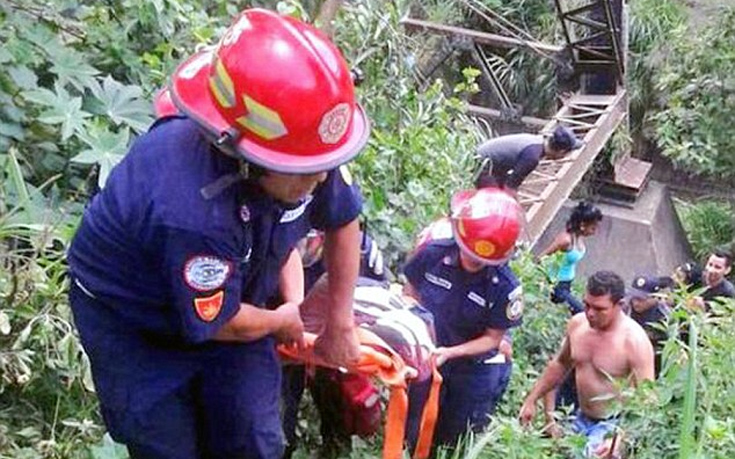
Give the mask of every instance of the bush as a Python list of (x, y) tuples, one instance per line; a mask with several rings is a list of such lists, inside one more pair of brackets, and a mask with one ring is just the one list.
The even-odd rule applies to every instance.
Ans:
[(704, 173), (732, 180), (735, 176), (735, 158), (731, 153), (735, 145), (731, 132), (730, 120), (735, 116), (735, 80), (732, 76), (735, 72), (735, 8), (722, 6), (719, 18), (716, 23), (693, 32), (692, 28), (678, 29), (670, 39), (670, 52), (663, 65), (656, 84), (657, 89), (664, 95), (666, 101), (664, 109), (652, 117), (655, 122), (657, 139), (665, 155), (672, 159), (675, 165), (695, 173)]
[(704, 260), (714, 248), (721, 247), (730, 248), (731, 252), (735, 247), (735, 204), (713, 200), (690, 203), (678, 202), (676, 208), (682, 219), (682, 223), (697, 260)]

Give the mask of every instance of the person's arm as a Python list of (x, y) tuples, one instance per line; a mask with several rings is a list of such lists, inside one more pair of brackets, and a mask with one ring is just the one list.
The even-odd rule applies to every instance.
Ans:
[(633, 384), (637, 386), (643, 381), (652, 381), (655, 377), (654, 350), (652, 345), (645, 332), (641, 329), (633, 337), (628, 353), (630, 357), (631, 373), (633, 377)]
[(528, 175), (536, 168), (539, 163), (539, 159), (532, 149), (527, 147), (523, 150), (520, 153), (513, 168), (509, 171), (505, 181), (505, 186), (509, 188), (517, 190)]
[(557, 235), (549, 246), (548, 246), (534, 258), (537, 261), (546, 256), (550, 255), (559, 251), (564, 251), (568, 250), (571, 246), (571, 238), (568, 232), (562, 231)]
[(478, 337), (455, 346), (443, 347), (439, 347), (434, 351), (437, 358), (437, 365), (440, 366), (448, 360), (464, 357), (468, 357), (481, 354), (489, 351), (498, 348), (506, 330), (487, 328), (483, 334)]
[(345, 225), (326, 232), (324, 253), (327, 275), (330, 306), (326, 319), (326, 325), (324, 331), (317, 339), (315, 350), (328, 361), (337, 365), (348, 365), (356, 362), (359, 357), (359, 348), (354, 329), (353, 305), (355, 284), (358, 276), (360, 257), (360, 233), (358, 220), (355, 219)]
[(303, 269), (299, 252), (294, 248), (284, 263), (279, 274), (279, 290), (284, 302), (281, 306), (274, 310), (267, 310), (255, 307), (249, 304), (241, 303), (239, 311), (215, 333), (213, 339), (220, 341), (253, 341), (274, 333), (280, 343), (303, 345), (303, 325), (300, 318), (298, 305), (304, 300), (304, 284)]
[(415, 288), (411, 283), (407, 281), (403, 286), (403, 289), (402, 294), (405, 296), (412, 298), (421, 304), (421, 300), (419, 294)]
[(279, 276), (279, 291), (284, 302), (290, 302), (300, 304), (304, 298), (304, 276), (302, 260), (297, 249), (293, 249), (281, 269)]
[(519, 418), (522, 424), (526, 425), (531, 422), (536, 412), (536, 405), (537, 401), (550, 391), (559, 385), (568, 371), (572, 368), (571, 349), (569, 338), (570, 334), (568, 329), (560, 351), (547, 365), (539, 380), (536, 382), (524, 401), (519, 414)]
[(248, 342), (257, 340), (271, 334), (275, 334), (278, 340), (287, 344), (298, 343), (303, 339), (303, 326), (299, 314), (298, 305), (294, 303), (286, 303), (275, 310), (262, 309), (246, 303), (241, 303), (239, 311), (214, 334), (213, 339), (219, 341), (231, 341)]

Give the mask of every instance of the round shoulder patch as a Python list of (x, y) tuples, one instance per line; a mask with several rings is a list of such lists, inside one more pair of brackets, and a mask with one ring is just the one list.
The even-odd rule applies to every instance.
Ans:
[(510, 302), (509, 302), (506, 308), (506, 315), (509, 320), (515, 321), (521, 318), (523, 314), (524, 307), (523, 298), (518, 298)]
[(230, 276), (232, 269), (230, 263), (217, 257), (204, 255), (191, 257), (185, 264), (183, 273), (186, 284), (193, 289), (199, 291), (208, 291), (216, 289), (222, 286)]
[(508, 320), (515, 321), (519, 320), (523, 316), (524, 306), (522, 286), (518, 285), (508, 296), (508, 302), (506, 308), (506, 316)]

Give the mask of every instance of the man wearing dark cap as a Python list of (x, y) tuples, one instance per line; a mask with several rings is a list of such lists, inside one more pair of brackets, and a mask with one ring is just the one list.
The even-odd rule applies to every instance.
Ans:
[(632, 282), (628, 294), (628, 300), (630, 307), (630, 317), (642, 327), (648, 336), (653, 346), (655, 353), (655, 373), (657, 377), (661, 367), (661, 353), (668, 336), (667, 331), (661, 327), (669, 320), (670, 308), (665, 302), (667, 279), (654, 276), (636, 276)]
[(496, 187), (517, 190), (525, 179), (537, 166), (541, 159), (561, 159), (575, 149), (580, 148), (583, 144), (570, 129), (559, 124), (549, 136), (529, 134), (512, 134), (491, 139), (478, 146), (477, 154), (481, 161), (480, 171), (475, 184), (477, 188)]

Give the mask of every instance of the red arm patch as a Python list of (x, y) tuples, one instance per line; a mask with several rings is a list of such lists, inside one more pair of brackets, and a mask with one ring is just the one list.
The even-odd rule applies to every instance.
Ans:
[(206, 322), (212, 322), (219, 314), (222, 308), (224, 301), (224, 291), (219, 291), (211, 296), (200, 298), (194, 298), (194, 307), (199, 318)]

